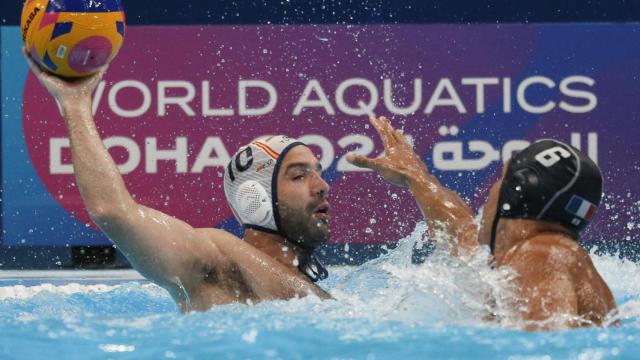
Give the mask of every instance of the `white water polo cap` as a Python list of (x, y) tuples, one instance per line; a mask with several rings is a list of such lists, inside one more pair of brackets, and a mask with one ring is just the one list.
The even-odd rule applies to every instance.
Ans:
[(224, 189), (226, 198), (236, 218), (244, 228), (250, 228), (268, 232), (280, 234), (286, 236), (281, 229), (277, 204), (277, 175), (282, 160), (290, 149), (296, 146), (305, 144), (287, 136), (279, 135), (259, 139), (239, 149), (232, 157), (226, 168), (224, 178)]

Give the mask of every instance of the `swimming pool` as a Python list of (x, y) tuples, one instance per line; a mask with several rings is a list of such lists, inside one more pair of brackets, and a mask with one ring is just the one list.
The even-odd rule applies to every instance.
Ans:
[(491, 271), (483, 264), (482, 255), (470, 265), (436, 253), (420, 265), (410, 264), (411, 250), (423, 230), (419, 227), (413, 235), (402, 241), (399, 247), (381, 258), (359, 267), (337, 267), (332, 269), (330, 278), (322, 284), (337, 300), (323, 301), (310, 297), (285, 301), (264, 302), (256, 305), (238, 304), (217, 307), (205, 313), (182, 314), (164, 290), (144, 280), (133, 271), (59, 273), (59, 277), (44, 279), (40, 273), (2, 273), (0, 291), (0, 358), (9, 359), (56, 357), (68, 359), (111, 358), (116, 359), (165, 358), (192, 359), (263, 358), (319, 359), (454, 358), (565, 359), (637, 358), (640, 345), (640, 270), (638, 264), (609, 255), (594, 255), (594, 263), (612, 289), (620, 306), (621, 327), (583, 329), (560, 332), (529, 333), (519, 330), (517, 321), (511, 321), (507, 315), (501, 324), (482, 321), (487, 309), (484, 300), (489, 293), (497, 298), (496, 312), (507, 314), (510, 274)]

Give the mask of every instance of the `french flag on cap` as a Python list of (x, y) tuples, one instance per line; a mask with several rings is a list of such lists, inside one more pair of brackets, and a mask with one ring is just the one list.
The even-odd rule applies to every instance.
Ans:
[(587, 200), (576, 195), (573, 195), (566, 208), (567, 211), (585, 220), (590, 221), (594, 214), (596, 209), (595, 205)]

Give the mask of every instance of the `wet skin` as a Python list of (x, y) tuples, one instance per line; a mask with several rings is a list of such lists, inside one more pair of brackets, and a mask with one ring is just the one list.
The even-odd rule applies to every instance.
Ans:
[[(495, 267), (507, 266), (515, 270), (519, 276), (515, 280), (520, 290), (520, 304), (523, 309), (523, 319), (528, 321), (526, 328), (533, 330), (567, 326), (572, 327), (601, 325), (609, 313), (616, 308), (615, 300), (609, 288), (595, 268), (587, 252), (579, 245), (570, 232), (560, 225), (526, 219), (500, 219), (497, 226), (496, 236)], [(491, 229), (497, 210), (501, 178), (492, 187), (485, 205), (478, 235), (479, 244), (488, 245), (491, 237)], [(570, 315), (565, 319), (557, 318), (557, 314)], [(508, 165), (506, 164), (503, 171), (503, 177)]]
[(319, 162), (309, 148), (305, 146), (296, 146), (288, 152), (282, 164), (278, 179), (278, 204), (283, 229), (289, 239), (304, 240), (312, 246), (319, 246), (329, 239), (330, 206), (327, 197), (329, 190), (329, 186), (321, 175), (322, 169)]
[[(497, 225), (494, 265), (498, 267), (507, 266), (516, 271), (520, 305), (516, 310), (525, 322), (525, 328), (531, 330), (600, 325), (616, 307), (611, 291), (597, 271), (588, 255), (571, 236), (570, 232), (560, 225), (542, 221), (515, 219), (500, 219)], [(373, 169), (390, 182), (408, 188), (415, 197), (430, 231), (440, 229), (452, 237), (452, 254), (466, 258), (474, 253), (480, 245), (489, 245), (493, 220), (496, 215), (501, 179), (493, 185), (488, 196), (480, 225), (474, 224), (474, 212), (457, 194), (445, 187), (432, 175), (399, 130), (393, 128), (384, 117), (369, 119), (381, 138), (385, 148), (385, 156), (375, 159), (367, 158), (357, 154), (349, 154), (347, 159), (355, 165)]]
[[(72, 158), (76, 182), (91, 218), (125, 255), (136, 270), (168, 291), (183, 311), (206, 310), (215, 305), (236, 302), (255, 302), (271, 299), (288, 299), (313, 294), (322, 298), (331, 298), (328, 294), (309, 280), (297, 267), (297, 260), (305, 255), (305, 250), (281, 236), (253, 230), (246, 231), (243, 240), (227, 232), (217, 229), (197, 229), (182, 221), (136, 202), (128, 191), (115, 163), (104, 146), (96, 128), (91, 109), (92, 93), (106, 69), (92, 76), (73, 81), (65, 81), (43, 71), (24, 53), (34, 74), (60, 104), (71, 145)], [(329, 239), (329, 208), (327, 200), (328, 186), (321, 178), (318, 160), (308, 148), (300, 146), (291, 150), (283, 160), (278, 186), (279, 206), (287, 232), (319, 244)]]

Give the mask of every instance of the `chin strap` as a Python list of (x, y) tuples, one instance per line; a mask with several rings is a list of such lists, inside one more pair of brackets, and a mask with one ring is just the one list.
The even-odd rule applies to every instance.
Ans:
[(326, 279), (328, 276), (328, 272), (319, 260), (313, 253), (312, 251), (308, 251), (306, 255), (302, 260), (298, 268), (299, 270), (307, 276), (314, 282)]
[(498, 222), (500, 219), (500, 210), (498, 206), (498, 208), (493, 221), (491, 231), (490, 248), (491, 254), (495, 256), (495, 245), (497, 232), (497, 228)]

